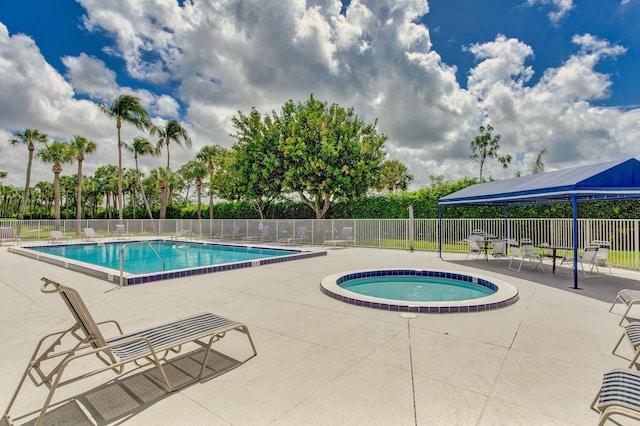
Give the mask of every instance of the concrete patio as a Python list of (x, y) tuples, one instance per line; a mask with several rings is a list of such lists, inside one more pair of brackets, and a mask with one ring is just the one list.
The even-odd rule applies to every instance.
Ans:
[[(0, 325), (2, 380), (0, 403), (3, 412), (39, 337), (69, 327), (72, 318), (58, 296), (40, 293), (42, 275), (79, 290), (97, 321), (117, 319), (126, 333), (205, 311), (248, 324), (259, 355), (244, 362), (251, 352), (245, 337), (229, 335), (216, 346), (210, 365), (211, 373), (205, 380), (168, 395), (145, 385), (153, 371), (135, 371), (117, 379), (108, 372), (57, 390), (44, 424), (211, 425), (578, 425), (597, 424), (598, 414), (588, 408), (607, 370), (628, 365), (628, 361), (610, 353), (622, 332), (618, 315), (607, 312), (619, 288), (640, 288), (639, 272), (616, 270), (599, 278), (580, 281), (580, 290), (572, 290), (572, 275), (529, 270), (526, 264), (519, 273), (507, 269), (508, 261), (465, 260), (463, 255), (445, 254), (443, 260), (432, 253), (353, 248), (332, 250), (324, 257), (128, 287), (121, 290), (107, 282), (0, 250)], [(402, 319), (398, 312), (388, 312), (349, 305), (321, 294), (318, 282), (331, 273), (377, 267), (413, 267), (462, 271), (505, 280), (518, 287), (520, 300), (507, 308), (479, 313), (455, 314), (419, 314), (413, 319)], [(32, 423), (47, 393), (28, 382), (10, 413), (16, 425)], [(202, 354), (196, 353), (172, 362), (177, 370)], [(630, 345), (623, 343), (619, 354), (631, 357)], [(617, 417), (622, 425), (630, 421)]]

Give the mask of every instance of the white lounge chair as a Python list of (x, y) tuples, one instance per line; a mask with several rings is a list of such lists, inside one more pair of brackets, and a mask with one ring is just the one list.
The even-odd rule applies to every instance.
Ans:
[(13, 227), (0, 227), (0, 247), (5, 243), (14, 243), (18, 246), (21, 242), (21, 238), (15, 234)]
[[(149, 329), (124, 335), (120, 326), (116, 321), (109, 321), (96, 323), (84, 302), (76, 290), (59, 284), (43, 277), (42, 293), (58, 293), (73, 316), (75, 323), (66, 330), (45, 336), (39, 341), (23, 375), (2, 417), (6, 419), (28, 375), (36, 386), (46, 385), (49, 391), (35, 424), (40, 424), (57, 388), (110, 370), (119, 375), (123, 374), (127, 365), (134, 362), (138, 367), (155, 365), (168, 393), (175, 390), (162, 363), (172, 353), (179, 353), (186, 344), (195, 344), (199, 350), (204, 348), (203, 358), (199, 374), (190, 381), (180, 384), (180, 388), (200, 380), (206, 371), (208, 358), (213, 344), (223, 338), (229, 331), (236, 331), (247, 336), (253, 353), (247, 360), (254, 357), (257, 353), (247, 326), (210, 313), (203, 313)], [(111, 324), (118, 335), (107, 339), (102, 332), (105, 324)], [(93, 366), (86, 358), (95, 357), (105, 365)]]
[(469, 251), (465, 259), (469, 257), (469, 256), (473, 256), (474, 259), (476, 259), (485, 252), (483, 248), (480, 244), (484, 244), (474, 239), (470, 239), (466, 241), (469, 247)]
[(231, 233), (229, 234), (222, 234), (218, 237), (221, 239), (229, 239), (234, 240), (239, 239), (240, 231), (240, 226), (234, 226)]
[(600, 412), (600, 417), (598, 425), (602, 425), (613, 415), (619, 415), (640, 421), (640, 373), (629, 369), (614, 369), (604, 375), (602, 385), (590, 407)]
[(67, 242), (71, 241), (71, 237), (64, 235), (61, 231), (53, 230), (50, 233), (49, 243), (62, 242)]
[[(519, 272), (525, 260), (527, 260), (535, 264), (534, 270), (540, 265), (544, 273), (544, 268), (541, 256), (538, 254), (537, 256), (528, 254), (524, 251), (526, 246), (530, 243), (525, 240), (526, 244), (524, 244), (522, 250), (517, 243), (513, 244), (514, 243), (510, 244), (511, 253), (512, 253), (510, 262), (507, 269), (513, 270)], [(514, 266), (512, 267), (514, 260), (520, 260), (517, 270)], [(533, 248), (533, 245), (530, 246)]]
[(640, 303), (640, 290), (624, 289), (618, 292), (616, 297), (612, 303), (612, 304), (608, 312), (612, 312), (613, 309), (618, 300), (626, 305), (626, 309), (619, 323), (620, 326), (624, 320), (627, 316), (634, 304)]
[(504, 240), (492, 240), (493, 247), (492, 250), (491, 255), (497, 260), (508, 257), (507, 248), (507, 242)]
[(289, 245), (290, 244), (299, 244), (306, 239), (306, 231), (307, 227), (305, 226), (298, 226), (297, 230), (293, 237), (282, 238), (278, 241), (281, 243)]
[(543, 256), (536, 250), (531, 239), (527, 238), (523, 238), (521, 241), (522, 247), (524, 251), (524, 258), (529, 260), (537, 264), (535, 268), (539, 265), (544, 273)]
[(588, 245), (598, 247), (598, 250), (596, 258), (596, 264), (599, 266), (604, 266), (608, 268), (610, 275), (612, 272), (611, 266), (608, 261), (608, 252), (610, 249), (611, 245), (609, 241), (601, 240), (594, 240)]
[(190, 239), (191, 235), (192, 235), (190, 230), (183, 229), (183, 230), (178, 231), (173, 235), (171, 236), (171, 240), (177, 240), (181, 239), (181, 238), (186, 240)]
[(338, 248), (339, 247), (346, 247), (348, 243), (353, 243), (352, 235), (353, 227), (343, 227), (340, 235), (337, 239), (325, 240), (323, 243), (323, 248), (326, 247)]
[(626, 336), (631, 345), (634, 352), (634, 356), (630, 361), (629, 368), (632, 368), (640, 356), (640, 323), (635, 322), (626, 326), (624, 331), (621, 336), (614, 348), (612, 352), (614, 355), (619, 346)]
[(104, 238), (100, 235), (96, 234), (94, 228), (84, 228), (84, 240), (87, 241), (100, 241)]
[(269, 225), (264, 225), (259, 229), (259, 233), (255, 235), (250, 235), (243, 239), (246, 241), (264, 241), (267, 235), (269, 229)]
[[(585, 278), (601, 277), (599, 269), (597, 263), (597, 257), (598, 247), (594, 246), (587, 246), (585, 249), (583, 254), (578, 256), (578, 262), (583, 272)], [(573, 271), (574, 260), (571, 251), (562, 259), (561, 266), (566, 263), (570, 267), (570, 271)]]
[(124, 224), (116, 224), (115, 226), (116, 238), (119, 239), (131, 239), (134, 235), (135, 234), (129, 233), (128, 233), (126, 229)]

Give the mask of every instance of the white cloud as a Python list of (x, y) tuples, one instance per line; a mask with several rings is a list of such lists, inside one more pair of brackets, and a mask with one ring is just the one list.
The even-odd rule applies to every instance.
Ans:
[[(460, 87), (456, 79), (457, 68), (444, 63), (420, 19), (429, 9), (425, 0), (353, 0), (342, 15), (339, 0), (284, 0), (270, 3), (258, 0), (185, 1), (181, 8), (175, 0), (78, 0), (86, 9), (85, 23), (88, 29), (107, 34), (115, 42), (104, 50), (123, 59), (129, 76), (143, 81), (145, 89), (118, 86), (118, 76), (100, 59), (83, 53), (62, 58), (67, 69), (63, 76), (47, 63), (33, 40), (23, 35), (9, 35), (7, 29), (0, 25), (0, 76), (4, 84), (0, 96), (0, 134), (33, 127), (66, 139), (77, 133), (99, 142), (99, 155), (86, 161), (86, 173), (92, 173), (99, 164), (116, 163), (115, 124), (97, 109), (98, 99), (110, 103), (122, 92), (138, 96), (157, 122), (180, 117), (195, 143), (191, 150), (171, 147), (172, 167), (193, 158), (194, 153), (206, 144), (232, 145), (231, 117), (239, 110), (247, 113), (252, 106), (265, 113), (278, 108), (287, 100), (305, 101), (311, 92), (319, 99), (353, 108), (367, 120), (378, 119), (378, 130), (389, 136), (388, 153), (408, 165), (417, 186), (429, 183), (429, 175), (443, 175), (450, 179), (477, 175), (477, 165), (469, 157), (469, 144), (482, 124), (488, 120), (502, 136), (501, 151), (513, 155), (517, 162), (506, 171), (497, 164), (487, 164), (487, 174), (497, 178), (512, 176), (516, 170), (525, 170), (531, 158), (545, 146), (549, 148), (545, 161), (548, 169), (635, 155), (634, 145), (640, 138), (640, 112), (596, 107), (592, 103), (609, 95), (610, 77), (595, 70), (601, 60), (625, 54), (625, 49), (588, 34), (574, 37), (576, 51), (559, 67), (538, 71), (540, 78), (533, 84), (534, 69), (527, 63), (536, 53), (524, 41), (500, 35), (490, 42), (473, 44), (467, 48), (477, 61), (468, 75), (467, 89)], [(25, 162), (26, 152), (3, 147), (0, 169)], [(141, 165), (146, 170), (165, 164), (164, 159), (144, 158)], [(5, 181), (10, 184), (23, 183), (23, 168)], [(141, 133), (125, 125), (122, 133), (126, 141)], [(555, 9), (569, 11), (572, 2), (553, 2)], [(50, 168), (35, 167), (42, 179), (50, 179)], [(126, 156), (124, 165), (131, 168), (133, 160)], [(550, 2), (532, 1), (545, 6)], [(90, 97), (94, 102), (77, 98)]]
[(549, 5), (549, 4), (556, 8), (552, 11), (547, 14), (549, 18), (552, 23), (556, 24), (564, 17), (575, 7), (572, 0), (527, 0), (527, 4), (530, 6), (533, 6), (537, 4)]

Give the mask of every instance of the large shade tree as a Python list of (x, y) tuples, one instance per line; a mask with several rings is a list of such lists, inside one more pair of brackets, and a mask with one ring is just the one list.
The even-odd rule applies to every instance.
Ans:
[(377, 120), (372, 123), (365, 122), (356, 114), (353, 108), (346, 109), (336, 104), (329, 105), (316, 99), (311, 95), (307, 102), (296, 105), (290, 100), (283, 106), (280, 121), (282, 132), (277, 149), (282, 153), (284, 176), (283, 186), (286, 191), (297, 193), (302, 201), (313, 209), (317, 219), (325, 218), (332, 201), (337, 197), (355, 197), (363, 195), (371, 188), (378, 186), (381, 165), (385, 158), (384, 144), (387, 139), (386, 135), (377, 133), (376, 129)]
[(157, 134), (159, 138), (157, 145), (158, 149), (166, 148), (167, 156), (167, 169), (170, 170), (170, 143), (173, 142), (181, 147), (183, 142), (188, 147), (192, 147), (192, 142), (187, 132), (181, 124), (176, 120), (169, 120), (165, 126), (153, 126), (149, 132), (153, 135)]
[(56, 222), (61, 219), (60, 212), (60, 175), (63, 171), (62, 164), (73, 162), (75, 158), (74, 156), (74, 152), (68, 142), (56, 141), (49, 144), (37, 153), (41, 161), (46, 164), (53, 164), (52, 169), (54, 176), (53, 189), (54, 187), (54, 209)]
[(282, 195), (285, 171), (283, 153), (278, 147), (282, 137), (282, 132), (277, 115), (262, 117), (257, 109), (253, 108), (248, 116), (239, 111), (237, 116), (232, 118), (232, 123), (237, 132), (232, 136), (238, 140), (233, 147), (232, 165), (228, 169), (233, 175), (233, 179), (223, 186), (223, 191), (225, 198), (234, 199), (249, 199), (262, 219), (270, 203)]
[(151, 123), (146, 110), (141, 104), (139, 99), (130, 95), (119, 95), (110, 106), (103, 103), (98, 104), (101, 110), (116, 121), (117, 133), (118, 157), (118, 189), (117, 187), (119, 221), (123, 220), (123, 195), (122, 184), (123, 180), (122, 161), (122, 154), (123, 142), (121, 132), (122, 123), (128, 123), (133, 125), (140, 130), (151, 127)]
[(27, 203), (30, 184), (33, 158), (36, 148), (35, 144), (46, 144), (48, 139), (47, 135), (36, 129), (25, 129), (23, 132), (14, 132), (14, 137), (9, 140), (9, 143), (13, 146), (26, 145), (28, 150), (28, 159), (26, 173), (25, 187), (20, 205), (18, 216), (19, 221), (23, 219)]

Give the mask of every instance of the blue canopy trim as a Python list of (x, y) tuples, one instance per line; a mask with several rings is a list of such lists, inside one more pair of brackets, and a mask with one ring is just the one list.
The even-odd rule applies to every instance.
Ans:
[(437, 203), (442, 206), (467, 204), (480, 205), (511, 205), (570, 202), (575, 195), (578, 202), (589, 201), (614, 200), (640, 198), (640, 161), (634, 158), (624, 160), (601, 163), (527, 176), (473, 185), (456, 192), (440, 198)]

